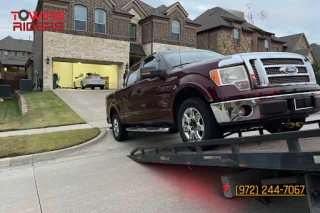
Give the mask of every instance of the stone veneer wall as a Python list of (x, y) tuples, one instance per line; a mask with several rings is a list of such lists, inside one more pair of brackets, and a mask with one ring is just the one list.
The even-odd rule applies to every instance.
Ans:
[(130, 42), (124, 41), (115, 40), (91, 37), (74, 35), (60, 33), (50, 32), (44, 32), (43, 39), (44, 39), (43, 54), (43, 62), (48, 56), (50, 59), (50, 64), (43, 63), (43, 87), (44, 91), (48, 90), (52, 90), (52, 59), (57, 57), (62, 58), (69, 59), (73, 59), (99, 61), (115, 63), (118, 65), (118, 88), (122, 87), (123, 75), (126, 63), (129, 63), (129, 56)]
[[(182, 46), (174, 45), (159, 43), (153, 43), (153, 53), (160, 51), (168, 50), (171, 49), (169, 50), (180, 49), (193, 49), (192, 47)], [(151, 51), (151, 43), (148, 44), (144, 45), (143, 44), (143, 48), (147, 56), (152, 54)]]

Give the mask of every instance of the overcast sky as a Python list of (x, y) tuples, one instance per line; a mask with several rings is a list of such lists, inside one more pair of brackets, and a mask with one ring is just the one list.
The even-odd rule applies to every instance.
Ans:
[[(253, 15), (255, 25), (265, 30), (274, 33), (277, 37), (305, 32), (310, 44), (315, 43), (320, 44), (320, 0), (251, 0), (251, 11)], [(3, 1), (0, 8), (0, 39), (1, 39), (9, 35), (15, 38), (29, 39), (29, 36), (33, 41), (33, 37), (32, 33), (24, 32), (13, 32), (12, 27), (13, 17), (9, 12), (24, 9), (31, 11), (34, 11), (36, 6), (37, 0), (13, 0)], [(180, 0), (180, 2), (189, 14), (189, 19), (194, 19), (206, 10), (217, 6), (230, 9), (239, 10), (246, 12), (247, 10), (246, 4), (248, 0)], [(143, 0), (147, 3), (154, 7), (156, 7), (163, 4), (168, 6), (178, 0)], [(257, 17), (257, 13), (262, 10), (266, 11), (268, 17), (263, 21)]]

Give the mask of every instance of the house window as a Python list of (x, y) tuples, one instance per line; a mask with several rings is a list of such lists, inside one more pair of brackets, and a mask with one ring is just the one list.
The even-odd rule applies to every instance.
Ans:
[(26, 53), (24, 52), (22, 52), (22, 56), (25, 57), (26, 55)]
[(8, 51), (4, 51), (4, 55), (7, 56), (8, 56)]
[(277, 46), (276, 49), (277, 53), (279, 50), (279, 48)]
[(240, 33), (239, 29), (234, 29), (233, 35), (234, 33), (233, 37), (233, 39), (234, 37), (233, 42), (235, 46), (239, 46), (239, 42), (240, 38), (239, 40), (240, 34)]
[(300, 49), (304, 49), (304, 46), (300, 46)]
[(133, 41), (137, 40), (136, 39), (136, 25), (131, 23), (130, 26), (130, 39)]
[(77, 30), (86, 31), (87, 27), (87, 8), (81, 5), (75, 5), (74, 8), (74, 14), (75, 26), (74, 24), (75, 30)]
[(264, 45), (264, 51), (267, 52), (269, 51), (269, 44), (268, 40), (265, 40)]
[(106, 33), (106, 11), (100, 9), (96, 9), (95, 12), (95, 32), (100, 33), (104, 33), (102, 34)]
[(180, 21), (176, 20), (172, 20), (172, 29), (171, 36), (171, 40), (178, 41), (180, 40)]

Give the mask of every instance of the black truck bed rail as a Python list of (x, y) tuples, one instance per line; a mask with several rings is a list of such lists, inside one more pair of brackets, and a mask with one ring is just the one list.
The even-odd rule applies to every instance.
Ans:
[[(182, 143), (180, 142), (175, 144), (143, 147), (135, 148), (128, 157), (138, 162), (169, 164), (195, 165), (208, 166), (235, 167), (246, 168), (268, 169), (319, 172), (320, 170), (320, 143), (311, 151), (302, 151), (300, 145), (299, 139), (309, 138), (313, 138), (318, 141), (320, 136), (320, 129), (313, 130), (310, 130), (272, 134), (268, 135), (250, 136), (246, 137), (222, 139), (210, 140), (198, 142), (186, 143)], [(288, 148), (286, 151), (273, 150), (271, 151), (261, 151), (257, 150), (253, 151), (247, 151), (241, 152), (240, 144), (246, 144), (255, 142), (262, 143), (281, 140), (285, 141)], [(203, 151), (204, 146), (205, 147), (225, 144), (229, 144), (231, 149), (229, 152), (216, 150), (208, 151)], [(319, 123), (320, 121), (312, 121), (307, 124)], [(303, 141), (307, 144), (310, 140)], [(190, 151), (189, 149), (192, 149), (196, 151)]]

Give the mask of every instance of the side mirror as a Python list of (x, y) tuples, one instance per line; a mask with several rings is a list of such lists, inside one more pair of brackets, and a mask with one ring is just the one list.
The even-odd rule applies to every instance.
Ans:
[(75, 79), (78, 79), (78, 77), (75, 77)]
[(140, 75), (141, 79), (141, 80), (149, 78), (160, 77), (162, 77), (164, 74), (164, 70), (158, 69), (156, 67), (152, 66), (153, 67), (144, 67), (140, 69), (141, 77)]

